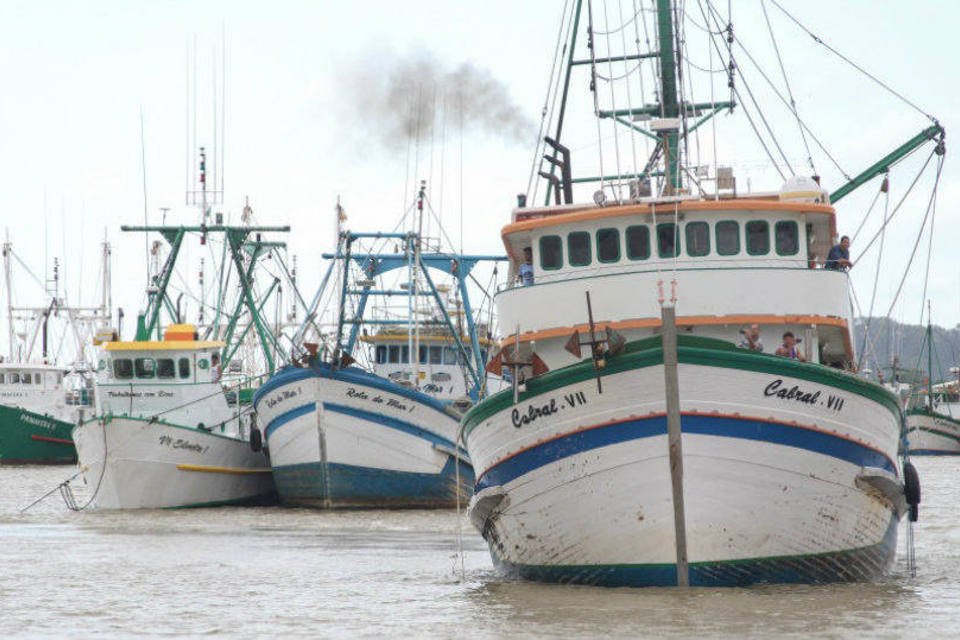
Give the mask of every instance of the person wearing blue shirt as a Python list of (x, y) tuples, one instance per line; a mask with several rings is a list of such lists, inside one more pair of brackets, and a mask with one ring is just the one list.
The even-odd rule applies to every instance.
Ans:
[(847, 236), (843, 236), (839, 244), (832, 247), (828, 254), (824, 268), (829, 270), (846, 271), (853, 266), (852, 262), (849, 255), (850, 238)]
[(532, 264), (532, 249), (528, 247), (523, 248), (524, 260), (519, 267), (519, 277), (523, 286), (529, 286), (534, 284), (534, 276)]

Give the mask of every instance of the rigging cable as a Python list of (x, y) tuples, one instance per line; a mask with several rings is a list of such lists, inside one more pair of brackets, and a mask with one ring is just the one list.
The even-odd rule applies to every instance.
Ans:
[[(787, 178), (780, 168), (765, 141), (759, 131), (753, 119), (742, 100), (740, 100), (740, 96), (731, 78), (728, 83), (731, 89), (732, 97), (736, 97), (742, 108), (750, 126), (775, 169), (780, 175), (783, 180)], [(728, 53), (731, 71), (736, 68), (736, 63), (732, 54), (732, 45), (728, 45)], [(705, 20), (709, 23), (709, 19), (703, 5), (698, 0), (698, 4), (704, 15)], [(712, 44), (717, 48), (718, 54), (722, 58), (719, 48), (715, 41), (711, 39)], [(712, 13), (714, 11), (708, 0), (707, 5)]]
[[(615, 162), (617, 176), (616, 197), (618, 202), (622, 202), (622, 194), (623, 174), (620, 161), (619, 128), (615, 119), (611, 118), (611, 129), (613, 133), (614, 142)], [(608, 31), (606, 37), (606, 49), (609, 73), (613, 76), (613, 71), (612, 48), (610, 44), (610, 36)], [(615, 113), (617, 108), (615, 85), (613, 80), (605, 80), (610, 88), (611, 108)], [(603, 0), (603, 14), (605, 26), (609, 24), (609, 19), (607, 7), (607, 0)], [(628, 109), (632, 109), (632, 105), (628, 105)]]
[[(636, 130), (630, 126), (630, 142), (632, 162), (632, 171), (634, 179), (639, 179), (635, 176), (638, 172), (638, 162), (636, 138)], [(634, 106), (631, 89), (629, 76), (625, 82), (628, 107), (632, 112)], [(621, 47), (625, 57), (628, 50), (626, 38), (626, 29), (620, 29), (621, 43)], [(642, 81), (642, 72), (640, 71), (641, 61), (638, 61), (634, 69)], [(618, 1), (619, 15), (621, 22), (623, 22), (623, 3)], [(631, 22), (635, 22), (640, 12), (635, 12)], [(628, 63), (624, 59), (624, 66), (626, 67)]]
[(790, 104), (791, 110), (797, 121), (800, 134), (805, 148), (807, 152), (807, 159), (812, 171), (816, 174), (816, 170), (808, 142), (797, 110), (796, 103), (783, 62), (779, 47), (770, 22), (765, 0), (761, 0), (761, 6), (776, 56), (790, 100)]
[[(756, 60), (748, 51), (741, 41), (737, 40), (737, 44), (770, 87), (773, 92), (788, 109), (790, 109), (789, 101), (780, 92), (775, 85)], [(803, 121), (798, 119), (798, 121), (803, 129), (830, 160), (835, 167), (849, 182), (852, 178), (840, 165), (833, 155), (827, 150), (825, 146), (809, 127)]]
[(872, 80), (888, 92), (929, 119), (933, 123), (938, 124), (937, 119), (922, 109), (904, 96), (893, 89), (875, 76), (871, 74), (828, 44), (812, 32), (790, 13), (776, 0), (771, 0), (772, 3), (792, 21), (812, 38), (816, 42), (820, 44), (854, 68)]
[[(928, 237), (928, 247), (923, 289), (923, 294), (920, 300), (926, 300), (930, 270), (932, 251), (932, 247), (934, 236), (934, 225), (936, 213), (937, 196), (940, 178), (943, 162), (943, 156), (940, 156), (937, 171), (937, 175), (933, 187), (933, 192), (931, 198), (931, 204), (932, 208), (930, 224), (930, 229)], [(923, 316), (921, 311), (921, 325)], [(928, 317), (928, 323), (931, 318)]]
[[(741, 75), (742, 83), (746, 89), (748, 95), (773, 143), (783, 160), (786, 167), (791, 174), (796, 174), (788, 159), (756, 99), (745, 77)], [(732, 90), (748, 119), (759, 139), (760, 135), (737, 88), (733, 85)], [(780, 176), (785, 180), (786, 176), (780, 169), (765, 143), (761, 140), (762, 144)], [(719, 28), (719, 22), (715, 10), (709, 0), (707, 0), (707, 5), (715, 22)], [(731, 64), (734, 68), (738, 66), (731, 50), (730, 55)]]
[(588, 46), (590, 54), (590, 90), (593, 96), (594, 112), (597, 129), (600, 188), (601, 194), (604, 190), (605, 176), (603, 157), (603, 138), (602, 133), (598, 94), (596, 84), (597, 77), (596, 68), (596, 59), (595, 44), (593, 30), (593, 14), (592, 10), (593, 0), (587, 0), (588, 16)]
[[(883, 225), (885, 227), (893, 218), (899, 210), (919, 180), (930, 161), (937, 152), (937, 147), (930, 154), (902, 197)], [(883, 230), (883, 226), (871, 239), (863, 250), (858, 256), (857, 261), (863, 258)], [(939, 176), (939, 168), (938, 173)]]
[(937, 186), (939, 182), (942, 170), (943, 162), (943, 156), (939, 156), (935, 180), (934, 187), (929, 200), (924, 217), (908, 262), (893, 300), (886, 316), (888, 319), (892, 312), (897, 299), (902, 291), (903, 286), (910, 269), (929, 217), (931, 213), (937, 192)]
[(882, 264), (885, 235), (886, 222), (889, 209), (889, 180), (886, 175), (877, 196), (878, 198), (880, 193), (885, 193), (885, 201), (883, 218), (884, 222), (881, 229), (880, 243), (871, 296), (869, 309), (866, 319), (860, 357), (857, 364), (857, 368), (860, 369), (866, 352), (866, 344), (869, 333), (872, 320), (878, 286), (880, 270)]

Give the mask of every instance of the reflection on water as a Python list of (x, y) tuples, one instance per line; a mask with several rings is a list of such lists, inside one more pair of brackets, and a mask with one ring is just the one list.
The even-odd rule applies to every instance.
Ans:
[(457, 552), (457, 520), (454, 512), (322, 512), (269, 508), (99, 513), (68, 512), (55, 494), (23, 515), (18, 511), (72, 472), (66, 467), (0, 468), (0, 610), (7, 630), (24, 635), (101, 634), (288, 636), (413, 634), (438, 637), (711, 635), (716, 636), (944, 637), (960, 627), (960, 604), (956, 599), (960, 561), (960, 515), (956, 506), (960, 460), (926, 459), (916, 461), (924, 484), (924, 502), (917, 537), (918, 577), (908, 579), (901, 555), (891, 575), (876, 583), (809, 586), (766, 586), (730, 589), (611, 589), (526, 583), (504, 579), (493, 571), (484, 543), (463, 520), (465, 579), (461, 580)]

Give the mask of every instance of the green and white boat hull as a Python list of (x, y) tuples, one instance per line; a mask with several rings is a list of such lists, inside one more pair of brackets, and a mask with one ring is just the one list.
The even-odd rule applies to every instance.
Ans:
[(76, 450), (71, 436), (72, 424), (49, 416), (17, 407), (0, 405), (0, 464), (69, 464), (76, 461)]

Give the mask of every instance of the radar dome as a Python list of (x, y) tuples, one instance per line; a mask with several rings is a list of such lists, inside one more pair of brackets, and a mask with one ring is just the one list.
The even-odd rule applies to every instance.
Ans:
[(829, 203), (829, 197), (826, 191), (821, 187), (817, 181), (810, 177), (804, 176), (793, 176), (788, 179), (781, 188), (779, 194), (780, 201), (814, 203)]

